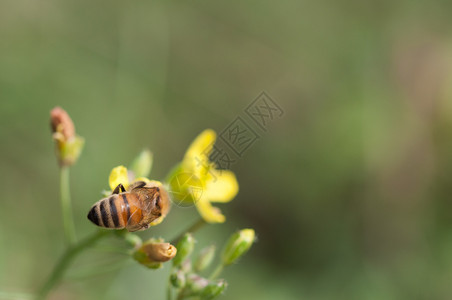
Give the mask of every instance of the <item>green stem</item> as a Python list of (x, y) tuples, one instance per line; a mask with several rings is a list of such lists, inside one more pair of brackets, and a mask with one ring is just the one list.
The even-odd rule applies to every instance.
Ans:
[(177, 297), (177, 300), (183, 300), (181, 299), (185, 298), (185, 294), (183, 293), (183, 289), (181, 292), (180, 291)]
[(220, 263), (213, 272), (209, 278), (211, 280), (215, 279), (216, 278), (220, 275), (224, 268), (224, 265)]
[(201, 218), (193, 224), (186, 230), (184, 231), (175, 238), (169, 242), (173, 245), (176, 245), (183, 236), (187, 233), (194, 233), (205, 225), (208, 224)]
[(47, 280), (44, 284), (39, 291), (37, 295), (37, 299), (45, 299), (48, 293), (51, 291), (53, 287), (57, 285), (62, 278), (66, 270), (69, 266), (75, 257), (86, 248), (92, 245), (97, 241), (108, 234), (110, 232), (101, 230), (84, 239), (77, 244), (69, 247), (67, 249), (54, 268)]
[[(167, 300), (172, 300), (172, 289), (170, 280), (170, 276), (169, 279), (167, 283)], [(170, 273), (171, 275), (171, 272)]]
[(62, 212), (63, 218), (65, 237), (68, 245), (72, 245), (76, 243), (76, 239), (75, 230), (72, 213), (71, 204), (70, 192), (69, 173), (69, 166), (61, 166), (60, 171), (60, 192)]

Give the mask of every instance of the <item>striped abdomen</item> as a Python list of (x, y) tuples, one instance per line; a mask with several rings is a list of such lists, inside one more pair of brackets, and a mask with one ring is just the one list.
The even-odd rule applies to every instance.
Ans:
[(109, 228), (119, 229), (133, 227), (141, 222), (143, 218), (143, 212), (138, 206), (139, 201), (135, 195), (130, 193), (121, 193), (112, 195), (97, 202), (93, 205), (88, 214), (88, 219), (98, 226)]

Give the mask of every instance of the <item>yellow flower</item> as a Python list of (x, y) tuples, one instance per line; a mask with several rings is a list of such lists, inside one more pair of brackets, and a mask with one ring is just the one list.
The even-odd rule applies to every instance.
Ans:
[[(158, 186), (163, 188), (163, 184), (158, 181), (150, 180), (146, 177), (132, 178), (129, 182), (129, 173), (126, 167), (121, 165), (116, 167), (111, 170), (109, 177), (109, 184), (111, 191), (107, 192), (107, 195), (111, 194), (114, 189), (120, 184), (122, 184), (126, 190), (127, 190), (130, 185), (131, 184), (138, 181), (143, 181), (149, 184)], [(167, 215), (163, 215), (149, 224), (150, 226), (154, 226), (160, 224)]]
[(215, 164), (210, 161), (209, 157), (216, 139), (216, 134), (213, 130), (207, 129), (200, 134), (192, 143), (189, 147), (182, 162), (172, 171), (169, 177), (170, 186), (172, 195), (183, 203), (194, 203), (198, 211), (204, 220), (209, 223), (221, 223), (225, 221), (225, 217), (217, 207), (213, 207), (211, 203), (218, 202), (225, 203), (230, 201), (235, 197), (238, 192), (238, 184), (235, 176), (233, 172), (228, 170), (217, 170)]

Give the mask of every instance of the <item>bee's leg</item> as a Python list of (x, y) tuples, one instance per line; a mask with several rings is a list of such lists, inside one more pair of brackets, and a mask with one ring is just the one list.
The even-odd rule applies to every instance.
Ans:
[(113, 190), (112, 194), (119, 194), (120, 192), (124, 192), (126, 191), (123, 185), (122, 184), (118, 184), (118, 186)]

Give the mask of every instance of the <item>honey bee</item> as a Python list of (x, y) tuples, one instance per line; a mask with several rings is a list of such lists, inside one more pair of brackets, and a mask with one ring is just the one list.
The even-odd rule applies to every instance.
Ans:
[(126, 192), (122, 184), (118, 185), (110, 196), (100, 200), (92, 206), (87, 216), (89, 220), (98, 226), (114, 229), (121, 229), (125, 228), (130, 232), (147, 229), (150, 223), (168, 213), (170, 206), (170, 202), (168, 194), (164, 188), (154, 182), (147, 183), (143, 181), (138, 181), (131, 185)]

